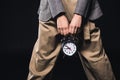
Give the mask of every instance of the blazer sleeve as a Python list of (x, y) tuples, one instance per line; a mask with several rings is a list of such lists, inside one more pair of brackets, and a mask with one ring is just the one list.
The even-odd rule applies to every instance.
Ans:
[(87, 13), (88, 6), (90, 5), (90, 1), (92, 0), (78, 0), (76, 5), (75, 12), (73, 12), (82, 16), (86, 17)]
[[(89, 15), (89, 19), (92, 20), (94, 20), (98, 18), (103, 15), (102, 11), (98, 2), (98, 0), (78, 0), (75, 10), (74, 14), (75, 13), (78, 14), (86, 18), (88, 15)], [(88, 13), (89, 13), (89, 14), (88, 14)]]
[(61, 0), (48, 0), (49, 5), (51, 13), (53, 18), (55, 18), (58, 14), (63, 12), (64, 14), (65, 11)]

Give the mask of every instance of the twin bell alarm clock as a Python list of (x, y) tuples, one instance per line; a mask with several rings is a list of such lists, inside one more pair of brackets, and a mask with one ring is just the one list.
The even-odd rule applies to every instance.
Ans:
[(62, 44), (62, 48), (61, 48), (63, 53), (68, 56), (72, 56), (76, 53), (79, 52), (77, 51), (81, 49), (80, 48), (83, 42), (82, 43), (82, 39), (72, 35), (66, 35), (68, 36), (64, 36), (61, 40)]

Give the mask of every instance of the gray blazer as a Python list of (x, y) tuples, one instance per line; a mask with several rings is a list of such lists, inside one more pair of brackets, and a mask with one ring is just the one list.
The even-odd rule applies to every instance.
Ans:
[[(62, 4), (62, 1), (60, 0), (41, 0), (40, 2), (40, 6), (38, 10), (39, 18), (39, 20), (43, 21), (47, 21), (51, 18), (55, 18), (56, 16), (62, 12), (65, 12), (64, 8)], [(102, 16), (103, 13), (102, 12), (100, 8), (99, 4), (97, 0), (78, 0), (74, 13), (80, 14), (82, 16), (89, 19), (89, 20), (93, 20), (97, 19), (101, 16)]]

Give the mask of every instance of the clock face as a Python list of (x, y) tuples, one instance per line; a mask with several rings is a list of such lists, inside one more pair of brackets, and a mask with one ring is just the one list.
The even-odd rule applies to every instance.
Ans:
[(66, 55), (71, 56), (76, 52), (77, 48), (75, 44), (71, 42), (66, 43), (63, 47), (63, 51)]

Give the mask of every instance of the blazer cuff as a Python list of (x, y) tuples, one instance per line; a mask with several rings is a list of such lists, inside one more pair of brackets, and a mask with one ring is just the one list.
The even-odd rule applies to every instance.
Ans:
[(53, 18), (55, 18), (58, 14), (63, 13), (65, 13), (65, 11), (61, 0), (48, 0), (48, 1), (50, 8), (51, 13)]
[(77, 3), (75, 10), (74, 14), (75, 13), (78, 14), (84, 17), (86, 17), (87, 13), (88, 8), (87, 10), (89, 4), (91, 0), (78, 0)]

